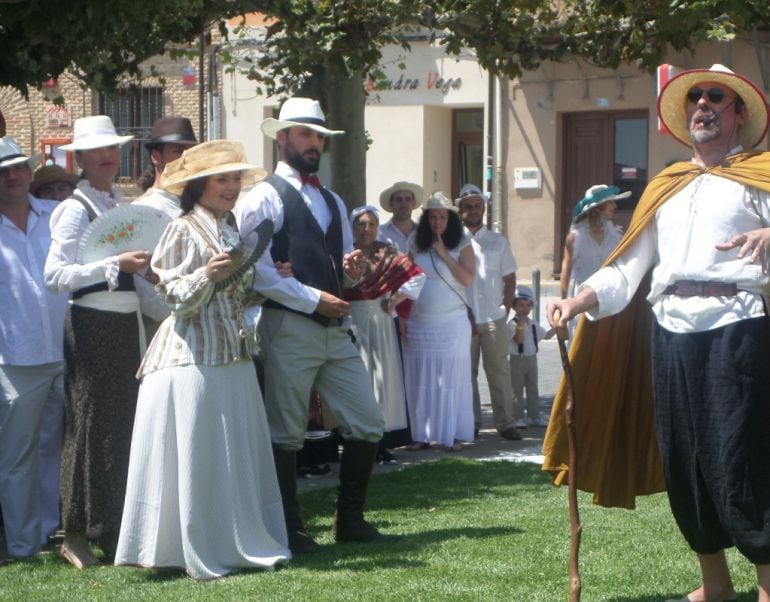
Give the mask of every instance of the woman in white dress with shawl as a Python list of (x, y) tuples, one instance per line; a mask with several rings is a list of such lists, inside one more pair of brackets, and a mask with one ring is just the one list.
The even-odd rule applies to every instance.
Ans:
[(241, 184), (265, 172), (246, 163), (242, 144), (228, 141), (211, 141), (192, 148), (165, 169), (162, 187), (180, 196), (184, 215), (169, 224), (153, 254), (152, 267), (159, 277), (158, 291), (173, 312), (160, 326), (138, 370), (141, 380), (129, 466), (127, 491), (115, 563), (153, 567), (179, 567), (196, 579), (211, 579), (242, 568), (271, 568), (290, 559), (282, 507), (263, 404), (241, 322), (243, 308), (250, 293), (253, 270), (223, 287), (218, 287), (233, 269), (239, 235), (231, 211), (239, 195)]
[(422, 270), (394, 245), (377, 240), (379, 221), (379, 211), (371, 205), (353, 209), (350, 219), (355, 248), (360, 249), (366, 258), (367, 266), (364, 275), (355, 287), (345, 290), (345, 298), (351, 304), (352, 329), (357, 347), (371, 377), (375, 395), (385, 419), (384, 433), (378, 452), (378, 458), (385, 463), (396, 463), (396, 458), (387, 450), (410, 443), (401, 358), (393, 315), (406, 317), (411, 306), (409, 301), (418, 297), (425, 280)]
[(471, 285), (475, 276), (475, 259), (469, 235), (464, 232), (455, 206), (446, 193), (437, 190), (425, 201), (411, 253), (414, 261), (426, 275), (426, 281), (406, 323), (402, 343), (407, 400), (413, 441), (412, 450), (427, 449), (434, 440), (447, 451), (460, 451), (460, 441), (474, 440), (470, 353), (471, 329), (464, 289)]

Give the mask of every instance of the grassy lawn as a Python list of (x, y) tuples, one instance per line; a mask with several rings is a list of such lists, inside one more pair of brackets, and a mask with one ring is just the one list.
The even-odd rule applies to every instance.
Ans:
[[(0, 601), (56, 600), (336, 600), (396, 601), (449, 600), (556, 601), (568, 599), (567, 563), (569, 535), (566, 489), (556, 489), (536, 465), (448, 458), (372, 478), (368, 517), (392, 538), (373, 544), (333, 545), (330, 531), (334, 489), (315, 490), (302, 496), (303, 512), (309, 528), (324, 546), (322, 553), (296, 558), (288, 567), (274, 572), (251, 571), (208, 582), (196, 582), (176, 571), (158, 571), (106, 566), (79, 572), (55, 555), (41, 556), (31, 561), (0, 567)], [(636, 512), (592, 506), (588, 495), (580, 495), (583, 536), (580, 561), (584, 601), (658, 601), (681, 596), (698, 584), (697, 561), (680, 538), (663, 494), (641, 499)], [(740, 601), (756, 600), (755, 575), (751, 565), (731, 549), (728, 555)]]

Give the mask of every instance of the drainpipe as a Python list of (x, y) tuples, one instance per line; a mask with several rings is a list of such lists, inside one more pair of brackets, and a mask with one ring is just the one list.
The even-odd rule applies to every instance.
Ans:
[(501, 78), (495, 74), (494, 79), (494, 119), (493, 126), (494, 130), (493, 137), (494, 141), (493, 166), (494, 178), (492, 192), (492, 202), (491, 211), (492, 221), (491, 228), (494, 232), (503, 233), (503, 201), (505, 197), (504, 192), (505, 181), (503, 163), (502, 109), (502, 85)]

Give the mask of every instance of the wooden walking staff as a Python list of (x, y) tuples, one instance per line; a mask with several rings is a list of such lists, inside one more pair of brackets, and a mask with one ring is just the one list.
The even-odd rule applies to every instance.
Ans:
[[(570, 594), (569, 598), (570, 602), (579, 602), (581, 593), (581, 581), (579, 571), (579, 552), (582, 528), (580, 522), (578, 505), (576, 480), (577, 472), (577, 455), (575, 427), (574, 388), (573, 377), (567, 349), (565, 342), (568, 337), (567, 326), (559, 326), (555, 328), (563, 367), (566, 380), (566, 403), (564, 412), (567, 424), (569, 469), (568, 474), (568, 495), (571, 531), (569, 562)], [(559, 323), (562, 313), (557, 309), (554, 314), (554, 322)]]

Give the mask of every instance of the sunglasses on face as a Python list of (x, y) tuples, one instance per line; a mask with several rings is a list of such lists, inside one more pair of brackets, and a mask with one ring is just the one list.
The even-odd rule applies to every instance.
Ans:
[(687, 94), (687, 98), (689, 102), (695, 104), (699, 102), (705, 92), (709, 101), (714, 104), (719, 104), (725, 99), (726, 95), (725, 91), (722, 88), (714, 87), (705, 90), (699, 87), (692, 87)]

